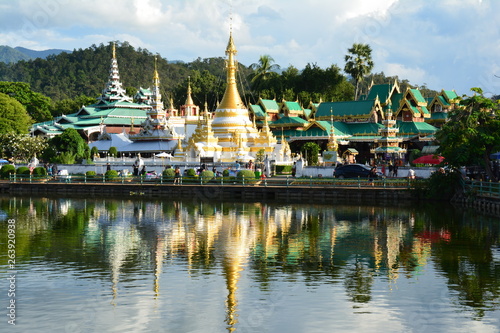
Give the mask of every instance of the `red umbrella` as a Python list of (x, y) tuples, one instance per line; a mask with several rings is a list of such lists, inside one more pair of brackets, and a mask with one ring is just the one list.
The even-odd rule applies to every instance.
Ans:
[(412, 161), (413, 164), (441, 164), (444, 160), (445, 158), (441, 156), (435, 155), (424, 155)]

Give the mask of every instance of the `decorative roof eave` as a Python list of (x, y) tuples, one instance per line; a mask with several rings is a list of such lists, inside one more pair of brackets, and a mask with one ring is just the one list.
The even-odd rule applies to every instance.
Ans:
[(304, 127), (304, 131), (306, 131), (310, 129), (311, 127), (316, 126), (325, 131), (329, 131), (329, 129), (328, 129), (322, 125), (322, 124), (317, 121), (319, 120), (315, 120), (310, 122), (305, 126)]
[(368, 114), (358, 115), (354, 115), (332, 116), (324, 116), (316, 118), (315, 117), (316, 120), (325, 121), (329, 121), (332, 119), (335, 121), (349, 122), (349, 120), (362, 120), (366, 122), (370, 122), (369, 121), (372, 117), (372, 113)]
[(279, 123), (275, 125), (274, 124), (270, 124), (270, 127), (273, 128), (290, 128), (299, 129), (304, 128), (304, 124), (294, 123)]
[(415, 116), (419, 116), (422, 114), (418, 107), (414, 107), (410, 104), (408, 100), (405, 100), (404, 104), (394, 113), (394, 117), (396, 117), (403, 111), (407, 111), (412, 113), (414, 117)]
[(427, 103), (423, 97), (418, 89), (415, 89), (407, 88), (406, 94), (405, 95), (409, 93), (412, 97), (415, 102), (416, 102), (417, 106), (427, 106)]
[(460, 98), (456, 93), (454, 90), (449, 91), (442, 89), (441, 94), (450, 104), (454, 104), (459, 103), (460, 99)]

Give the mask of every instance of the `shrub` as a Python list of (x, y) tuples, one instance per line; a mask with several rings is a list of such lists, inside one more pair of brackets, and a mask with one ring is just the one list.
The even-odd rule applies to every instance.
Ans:
[(229, 175), (229, 170), (228, 169), (224, 169), (222, 173), (223, 177), (228, 177)]
[(197, 173), (195, 169), (191, 168), (187, 170), (187, 176), (190, 177), (196, 177), (197, 175)]
[(257, 180), (253, 171), (244, 169), (246, 170), (240, 170), (237, 175), (238, 182), (243, 182), (243, 178), (245, 183), (255, 183)]
[(459, 171), (453, 170), (447, 170), (445, 173), (435, 172), (426, 180), (426, 192), (425, 194), (427, 198), (445, 200), (450, 200), (460, 188), (461, 175)]
[(200, 176), (201, 176), (204, 183), (211, 181), (214, 177), (214, 173), (211, 171), (209, 170), (205, 170), (201, 172)]
[(91, 158), (94, 158), (94, 156), (99, 156), (99, 152), (97, 147), (95, 146), (93, 146), (90, 152), (91, 156)]
[(96, 172), (92, 170), (88, 170), (90, 171), (86, 171), (85, 175), (88, 177), (92, 177), (96, 176)]
[(29, 175), (30, 173), (30, 169), (28, 167), (24, 166), (17, 168), (16, 173), (16, 174), (21, 175)]
[(47, 171), (44, 167), (40, 166), (38, 167), (37, 167), (33, 169), (33, 173), (31, 173), (35, 176), (45, 176), (47, 175)]
[(62, 164), (74, 164), (76, 160), (76, 156), (74, 153), (68, 152), (63, 152), (59, 154), (55, 160), (59, 163)]
[(117, 157), (118, 153), (117, 148), (113, 146), (111, 147), (110, 147), (108, 152), (109, 154), (109, 156), (113, 157)]
[(276, 165), (276, 174), (290, 174), (292, 171), (293, 166), (291, 165)]
[(5, 166), (4, 164), (0, 170), (0, 173), (1, 177), (5, 179), (5, 178), (9, 178), (9, 175), (12, 174), (16, 173), (16, 171), (15, 166), (10, 164), (6, 164)]
[(163, 171), (163, 178), (166, 179), (173, 179), (175, 175), (175, 170), (172, 168), (168, 168)]
[(118, 172), (115, 170), (107, 170), (105, 174), (105, 176), (107, 180), (111, 180), (118, 177)]

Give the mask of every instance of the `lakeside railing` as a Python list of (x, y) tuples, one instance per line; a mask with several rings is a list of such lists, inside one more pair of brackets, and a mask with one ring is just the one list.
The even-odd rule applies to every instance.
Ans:
[(493, 198), (500, 199), (500, 182), (485, 181), (469, 180), (465, 180), (463, 184), (465, 194), (471, 194), (476, 196), (487, 197)]
[(390, 178), (376, 179), (372, 181), (366, 178), (339, 179), (335, 178), (323, 178), (303, 177), (297, 178), (289, 176), (262, 178), (246, 177), (218, 177), (210, 178), (182, 176), (177, 181), (173, 178), (160, 175), (156, 176), (147, 175), (139, 176), (116, 176), (96, 175), (90, 176), (86, 175), (40, 176), (11, 174), (9, 180), (12, 183), (38, 183), (105, 184), (146, 184), (169, 185), (192, 185), (215, 186), (232, 186), (236, 185), (243, 186), (284, 187), (312, 187), (365, 188), (374, 187), (379, 188), (408, 189), (415, 188), (422, 180), (420, 179), (410, 180), (406, 178)]

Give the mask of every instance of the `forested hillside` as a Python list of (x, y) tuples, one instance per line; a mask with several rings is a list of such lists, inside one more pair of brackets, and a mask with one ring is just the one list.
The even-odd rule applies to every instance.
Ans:
[(0, 45), (0, 63), (13, 63), (17, 62), (21, 60), (29, 60), (31, 56), (22, 53), (14, 48), (8, 46), (2, 45)]
[[(11, 64), (0, 63), (0, 81), (24, 82), (30, 84), (32, 90), (44, 94), (56, 102), (65, 99), (73, 99), (82, 95), (96, 98), (101, 92), (108, 80), (112, 50), (111, 44), (107, 45), (102, 44), (98, 46), (94, 45), (88, 48), (75, 50), (70, 53), (63, 53), (49, 56), (45, 59), (38, 59), (26, 61), (21, 61)], [(181, 103), (185, 100), (188, 76), (192, 77), (193, 92), (198, 93), (200, 89), (208, 89), (215, 92), (223, 93), (223, 86), (225, 82), (224, 69), (224, 58), (199, 59), (191, 63), (168, 63), (167, 59), (157, 56), (157, 65), (164, 97), (173, 97), (176, 104)], [(155, 55), (145, 49), (136, 49), (127, 42), (118, 42), (116, 48), (116, 54), (122, 83), (129, 93), (133, 93), (140, 87), (146, 88), (151, 86), (155, 60)], [(246, 75), (250, 73), (249, 69), (240, 65), (240, 71)], [(203, 104), (208, 90), (201, 92), (202, 100), (197, 102)], [(216, 100), (217, 96), (207, 96), (207, 98)], [(205, 71), (205, 78), (201, 75)]]
[[(52, 105), (51, 116), (76, 112), (83, 101), (87, 105), (101, 93), (108, 79), (112, 53), (112, 44), (108, 43), (56, 55), (8, 64), (0, 63), (0, 81), (21, 82), (29, 84), (32, 91), (50, 97)], [(172, 99), (176, 108), (182, 105), (186, 98), (186, 91), (189, 77), (194, 102), (202, 107), (206, 101), (210, 110), (214, 110), (224, 93), (226, 77), (224, 57), (203, 59), (199, 58), (189, 63), (172, 62), (145, 49), (135, 48), (127, 42), (116, 42), (116, 54), (122, 83), (131, 97), (140, 87), (147, 88), (151, 86), (155, 61), (155, 56), (161, 83), (161, 91), (166, 105)], [(315, 64), (307, 64), (303, 70), (291, 66), (280, 70), (270, 56), (265, 55), (248, 66), (239, 64), (238, 79), (238, 87), (246, 104), (257, 102), (259, 97), (278, 100), (298, 100), (304, 107), (308, 107), (310, 101), (338, 101), (353, 100), (354, 88), (352, 82), (342, 71), (338, 65), (333, 64), (324, 70)], [(365, 93), (372, 78), (376, 84), (394, 82), (395, 77), (387, 77), (382, 73), (366, 76), (360, 87)], [(47, 118), (47, 113), (38, 115), (30, 112), (32, 118), (38, 120)], [(401, 81), (403, 88), (410, 85), (407, 80)]]

